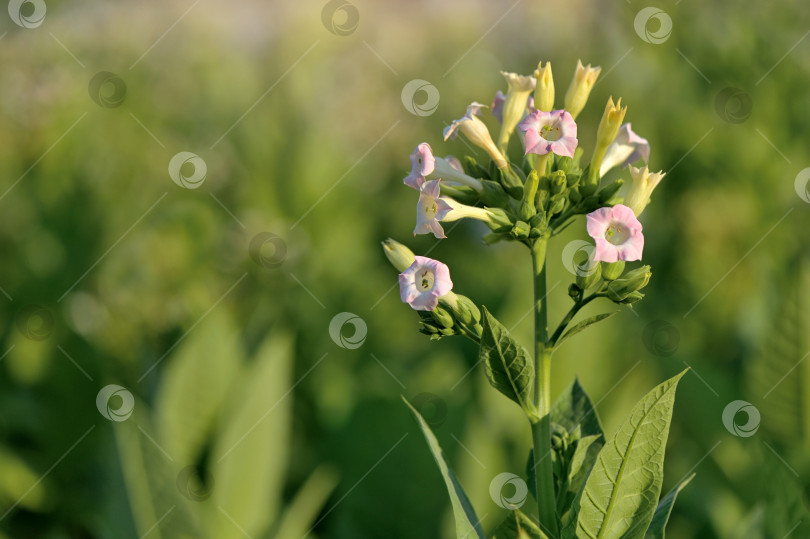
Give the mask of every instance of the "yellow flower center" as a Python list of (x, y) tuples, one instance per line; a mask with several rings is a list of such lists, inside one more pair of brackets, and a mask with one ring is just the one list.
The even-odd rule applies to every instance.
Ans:
[(559, 140), (562, 136), (562, 131), (558, 121), (553, 124), (549, 125), (545, 125), (541, 127), (540, 133), (543, 138), (548, 141), (555, 141)]
[(434, 284), (435, 278), (434, 274), (431, 270), (427, 269), (423, 269), (418, 275), (417, 284), (418, 288), (423, 291), (428, 291), (432, 289)]
[(614, 221), (609, 224), (609, 225), (605, 233), (605, 239), (612, 244), (616, 245), (620, 245), (626, 242), (630, 235), (629, 229), (621, 223)]

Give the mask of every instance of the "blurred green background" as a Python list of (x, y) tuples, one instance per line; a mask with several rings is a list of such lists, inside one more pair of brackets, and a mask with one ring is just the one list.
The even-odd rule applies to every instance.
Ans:
[[(530, 73), (540, 59), (552, 61), (559, 106), (578, 57), (603, 69), (588, 106), (577, 121), (587, 157), (607, 96), (623, 97), (633, 129), (652, 143), (651, 169), (668, 171), (644, 216), (646, 259), (655, 273), (644, 302), (566, 344), (555, 356), (553, 386), (558, 393), (577, 375), (593, 397), (609, 434), (635, 402), (659, 381), (692, 366), (679, 391), (667, 453), (665, 491), (693, 470), (698, 474), (674, 507), (668, 538), (810, 537), (810, 360), (808, 253), (810, 198), (795, 177), (809, 166), (810, 13), (802, 0), (656, 3), (673, 24), (670, 36), (656, 44), (660, 21), (633, 27), (643, 3), (594, 1), (228, 2), (220, 0), (109, 3), (45, 0), (46, 18), (37, 24), (37, 4), (22, 4), (20, 23), (0, 14), (0, 238), (3, 335), (0, 339), (0, 531), (5, 537), (451, 537), (451, 514), (441, 478), (399, 395), (420, 401), (487, 530), (504, 514), (488, 496), (489, 481), (503, 471), (523, 473), (530, 437), (520, 411), (487, 386), (472, 344), (449, 338), (433, 344), (417, 333), (417, 316), (397, 298), (396, 274), (384, 258), (378, 242), (390, 236), (449, 264), (456, 290), (489, 307), (527, 345), (532, 333), (529, 258), (521, 245), (482, 246), (480, 226), (463, 222), (444, 240), (413, 236), (415, 194), (401, 184), (413, 146), (427, 140), (439, 156), (469, 152), (462, 142), (442, 143), (441, 130), (473, 100), (488, 103), (505, 84), (499, 69)], [(550, 254), (551, 320), (557, 321), (568, 305), (562, 247), (586, 236), (580, 220), (553, 243)], [(198, 155), (207, 165), (205, 180), (193, 190), (174, 184), (168, 170), (170, 159), (184, 150)], [(750, 402), (761, 414), (760, 428), (751, 436), (736, 436), (723, 425), (723, 410), (736, 399)], [(402, 88), (416, 78), (433, 84), (441, 97), (435, 112), (419, 117), (403, 107)], [(341, 313), (353, 313), (365, 340), (348, 323), (331, 338), (330, 322)], [(96, 405), (98, 392), (110, 383), (123, 387), (108, 404)], [(127, 405), (126, 394), (135, 398), (131, 417), (103, 416)]]

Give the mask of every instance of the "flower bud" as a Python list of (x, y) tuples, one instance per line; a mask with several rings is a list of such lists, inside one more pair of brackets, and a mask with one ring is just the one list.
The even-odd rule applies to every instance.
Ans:
[(453, 318), (450, 313), (446, 309), (441, 306), (438, 306), (430, 312), (432, 316), (438, 327), (443, 328), (451, 328), (454, 326), (454, 322)]
[(601, 67), (593, 67), (589, 64), (584, 68), (580, 60), (578, 60), (577, 66), (573, 77), (565, 96), (565, 108), (571, 115), (575, 119), (583, 109), (586, 103), (590, 93), (601, 70)]
[(571, 284), (568, 289), (568, 294), (571, 299), (578, 303), (582, 299), (583, 293), (583, 288), (576, 284)]
[(630, 208), (638, 218), (649, 202), (651, 194), (658, 184), (663, 178), (665, 174), (661, 171), (654, 173), (650, 173), (647, 166), (641, 168), (637, 168), (630, 166), (630, 171), (633, 181), (629, 191), (625, 198), (624, 204)]
[(402, 244), (390, 238), (382, 242), (385, 255), (389, 261), (395, 268), (399, 272), (403, 272), (411, 266), (415, 260), (415, 256), (412, 251)]
[(468, 106), (467, 111), (463, 117), (454, 121), (444, 129), (444, 140), (453, 137), (454, 139), (459, 130), (473, 144), (485, 150), (498, 168), (502, 169), (508, 167), (508, 163), (502, 152), (498, 148), (493, 141), (486, 125), (477, 117), (480, 108), (485, 106), (474, 102)]
[(627, 107), (621, 107), (621, 97), (615, 104), (611, 96), (608, 101), (599, 125), (597, 132), (597, 139), (592, 158), (589, 166), (588, 183), (598, 183), (599, 175), (599, 171), (607, 149), (616, 137), (622, 124), (624, 118), (627, 111)]
[(553, 110), (554, 104), (555, 91), (550, 62), (545, 63), (545, 66), (542, 61), (538, 65), (538, 69), (533, 73), (536, 80), (536, 84), (534, 96), (535, 108), (542, 111), (549, 112)]
[(535, 203), (535, 199), (539, 182), (539, 176), (535, 170), (532, 170), (527, 178), (526, 182), (524, 185), (523, 197), (519, 209), (519, 218), (524, 221), (528, 221), (536, 214)]
[(529, 236), (531, 228), (529, 224), (523, 221), (517, 221), (513, 227), (511, 233), (512, 236), (517, 239), (527, 239)]
[(505, 152), (510, 138), (518, 123), (522, 120), (526, 113), (528, 97), (535, 90), (536, 82), (535, 78), (531, 76), (524, 76), (513, 73), (501, 71), (502, 75), (506, 78), (508, 86), (508, 90), (503, 103), (501, 112), (502, 122), (498, 145), (501, 151)]
[(620, 277), (625, 267), (625, 261), (619, 261), (612, 263), (601, 262), (601, 272), (602, 278), (606, 281), (612, 281)]
[(620, 302), (626, 299), (629, 295), (642, 289), (647, 285), (651, 277), (650, 266), (646, 265), (629, 272), (622, 278), (610, 282), (607, 290), (609, 298), (615, 302)]
[(586, 290), (595, 285), (600, 278), (600, 272), (597, 267), (592, 267), (586, 271), (577, 271), (577, 275), (575, 281), (576, 285), (582, 290)]

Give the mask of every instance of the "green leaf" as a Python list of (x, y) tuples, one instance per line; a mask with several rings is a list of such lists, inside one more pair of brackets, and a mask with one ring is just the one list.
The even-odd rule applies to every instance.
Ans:
[(576, 324), (563, 334), (553, 346), (557, 347), (569, 338), (577, 334), (592, 325), (600, 321), (608, 318), (620, 312), (619, 310), (611, 312), (599, 314), (585, 319)]
[(645, 534), (645, 539), (665, 539), (665, 528), (668, 521), (677, 496), (684, 487), (694, 478), (695, 474), (693, 473), (674, 487), (667, 495), (662, 498), (658, 505), (648, 528)]
[(662, 484), (664, 455), (672, 413), (677, 384), (686, 371), (684, 371), (656, 387), (638, 402), (613, 438), (602, 448), (578, 500), (574, 504), (571, 515), (577, 518), (569, 518), (563, 531), (564, 538), (614, 539), (641, 539), (655, 511)]
[(531, 539), (548, 539), (548, 537), (531, 518), (519, 510), (510, 511), (507, 516), (490, 535), (492, 539), (515, 539), (520, 537), (520, 531), (525, 532), (525, 536), (527, 536)]
[(567, 477), (564, 485), (565, 491), (558, 494), (558, 511), (561, 515), (568, 509), (583, 487), (596, 461), (598, 454), (604, 445), (604, 438), (602, 434), (591, 435), (580, 438), (576, 443), (573, 455), (568, 466)]
[(234, 380), (242, 365), (242, 353), (238, 340), (238, 333), (230, 317), (223, 311), (215, 310), (190, 332), (171, 357), (167, 358), (162, 380), (156, 397), (155, 418), (159, 441), (169, 455), (182, 466), (193, 465), (197, 463), (210, 440), (219, 411)]
[[(152, 426), (147, 405), (140, 400), (136, 400), (132, 415), (128, 420), (115, 424), (113, 429), (119, 453), (121, 466), (134, 522), (139, 536), (148, 535), (156, 539), (202, 537), (192, 502), (181, 497), (176, 482), (181, 467), (176, 461), (172, 462), (164, 450), (155, 443), (155, 430)], [(160, 518), (160, 526), (154, 525)]]
[(311, 474), (304, 484), (298, 491), (280, 519), (280, 522), (273, 536), (278, 539), (305, 537), (322, 507), (337, 484), (337, 473), (322, 464)]
[(579, 426), (582, 436), (603, 435), (604, 433), (593, 403), (576, 378), (571, 385), (559, 396), (552, 406), (550, 413), (551, 421), (561, 426), (571, 434)]
[(531, 399), (534, 386), (534, 364), (528, 352), (512, 338), (507, 329), (483, 307), (481, 344), (479, 354), (480, 360), (484, 363), (486, 376), (492, 386), (506, 396), (517, 403), (530, 415), (537, 413)]
[[(291, 388), (293, 357), (291, 336), (275, 330), (260, 347), (253, 360), (242, 374), (232, 393), (222, 419), (222, 431), (216, 440), (211, 453), (211, 469), (214, 480), (209, 509), (210, 536), (219, 539), (242, 538), (245, 534), (255, 537), (263, 536), (278, 515), (281, 504), (284, 478), (288, 469), (289, 436), (293, 398)], [(240, 527), (232, 525), (235, 520)]]
[(472, 505), (453, 472), (448, 466), (438, 442), (432, 431), (419, 412), (402, 396), (403, 400), (409, 408), (417, 421), (428, 444), (435, 461), (439, 467), (450, 497), (456, 525), (456, 533), (458, 538), (469, 538), (476, 537), (480, 539), (484, 539), (484, 535)]

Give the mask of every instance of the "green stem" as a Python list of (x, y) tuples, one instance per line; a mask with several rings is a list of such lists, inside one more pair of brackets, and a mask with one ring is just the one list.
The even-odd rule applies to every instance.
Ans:
[(551, 337), (549, 343), (552, 348), (556, 345), (563, 332), (579, 311), (579, 310), (599, 296), (595, 293), (583, 299), (579, 302), (574, 304), (560, 323)]
[(531, 247), (533, 264), (535, 311), (535, 386), (536, 390), (535, 403), (537, 410), (538, 420), (533, 422), (531, 427), (535, 461), (534, 465), (538, 507), (538, 516), (540, 523), (551, 537), (558, 537), (558, 521), (556, 510), (551, 452), (550, 405), (550, 377), (551, 349), (548, 345), (546, 272), (545, 267), (547, 239), (539, 238)]

